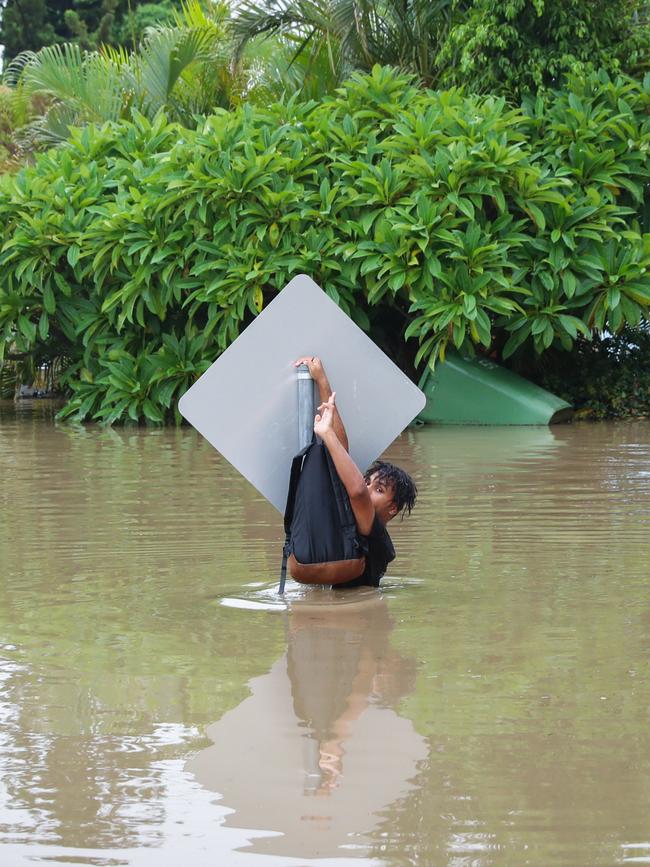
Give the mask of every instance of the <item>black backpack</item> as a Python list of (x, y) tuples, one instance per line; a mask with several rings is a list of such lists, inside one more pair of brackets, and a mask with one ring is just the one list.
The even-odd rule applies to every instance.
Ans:
[(365, 567), (365, 550), (358, 536), (355, 518), (347, 492), (339, 478), (326, 446), (314, 437), (311, 443), (295, 456), (292, 462), (288, 495), (284, 518), (285, 538), (279, 592), (284, 592), (288, 559), (292, 556), (303, 574), (311, 577), (296, 579), (307, 583), (332, 583), (326, 579), (318, 579), (333, 569), (340, 575), (345, 575), (352, 579), (359, 576)]

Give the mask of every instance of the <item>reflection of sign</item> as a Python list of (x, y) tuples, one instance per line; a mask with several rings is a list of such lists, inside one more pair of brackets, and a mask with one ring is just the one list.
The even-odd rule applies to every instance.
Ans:
[(305, 353), (322, 357), (349, 437), (351, 455), (362, 469), (371, 464), (425, 406), (425, 396), (309, 277), (302, 275), (294, 278), (178, 402), (181, 414), (280, 511), (284, 511), (291, 459), (298, 449), (297, 394), (294, 360)]
[(385, 599), (378, 597), (349, 605), (293, 607), (289, 613), (288, 650), (266, 674), (249, 682), (250, 696), (206, 731), (214, 743), (191, 759), (186, 767), (202, 785), (222, 795), (222, 805), (235, 811), (226, 817), (225, 827), (258, 830), (247, 852), (296, 858), (340, 858), (352, 847), (357, 855), (372, 844), (388, 808), (413, 789), (419, 763), (428, 757), (427, 745), (409, 720), (398, 715), (392, 707), (414, 688), (416, 672), (415, 661), (403, 657), (389, 645), (391, 623)]

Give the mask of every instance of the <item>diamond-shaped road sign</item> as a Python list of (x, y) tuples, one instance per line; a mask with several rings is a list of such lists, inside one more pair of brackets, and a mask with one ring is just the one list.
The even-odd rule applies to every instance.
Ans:
[(296, 359), (305, 355), (319, 355), (337, 398), (337, 405), (348, 435), (351, 456), (363, 472), (425, 406), (425, 396), (366, 335), (308, 276), (296, 276), (179, 400), (179, 411), (226, 459), (280, 511), (284, 513), (292, 457), (298, 452), (298, 403)]

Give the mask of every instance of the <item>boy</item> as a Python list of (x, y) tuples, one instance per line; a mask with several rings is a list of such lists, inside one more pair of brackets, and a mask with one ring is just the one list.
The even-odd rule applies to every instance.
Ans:
[[(318, 387), (321, 402), (314, 423), (314, 431), (328, 450), (337, 473), (348, 494), (357, 529), (360, 544), (365, 556), (365, 566), (361, 575), (351, 580), (343, 576), (339, 581), (335, 575), (327, 582), (336, 587), (377, 586), (388, 565), (395, 557), (395, 552), (385, 525), (405, 508), (410, 515), (418, 491), (411, 477), (401, 469), (385, 462), (377, 461), (363, 475), (349, 455), (347, 436), (335, 402), (335, 394), (331, 389), (321, 361), (316, 357), (302, 357), (295, 362), (296, 366), (305, 364)], [(302, 580), (294, 574), (291, 558), (289, 564), (291, 573), (296, 580)]]

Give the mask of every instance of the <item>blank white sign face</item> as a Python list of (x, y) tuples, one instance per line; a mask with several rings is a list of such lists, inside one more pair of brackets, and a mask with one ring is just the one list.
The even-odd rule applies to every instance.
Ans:
[(301, 356), (319, 356), (337, 397), (337, 405), (348, 435), (351, 456), (363, 472), (425, 406), (425, 396), (339, 307), (306, 275), (298, 275), (278, 295), (179, 400), (179, 411), (223, 456), (281, 512), (285, 510), (291, 459), (298, 451), (298, 399), (297, 370), (292, 363)]

